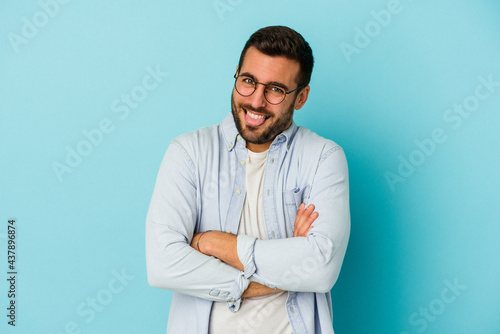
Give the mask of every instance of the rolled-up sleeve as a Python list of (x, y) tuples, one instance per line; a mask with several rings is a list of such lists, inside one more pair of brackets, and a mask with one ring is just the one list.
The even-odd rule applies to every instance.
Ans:
[(246, 278), (250, 278), (256, 270), (254, 259), (254, 245), (257, 239), (258, 238), (245, 235), (238, 235), (237, 240), (237, 253), (240, 260), (244, 267), (244, 274)]
[(311, 189), (310, 195), (305, 204), (314, 204), (319, 216), (313, 224), (314, 228), (309, 232), (307, 237), (297, 237), (284, 239), (262, 240), (257, 240), (253, 243), (248, 239), (241, 238), (242, 246), (238, 248), (238, 255), (245, 268), (245, 277), (247, 272), (252, 272), (251, 280), (288, 291), (325, 293), (330, 291), (337, 279), (341, 268), (347, 247), (350, 231), (349, 188), (347, 163), (344, 152), (338, 145), (330, 148), (321, 156)]
[(227, 301), (230, 309), (235, 311), (239, 308), (241, 295), (247, 288), (250, 282), (243, 272), (232, 267), (213, 257), (206, 256), (191, 247), (190, 243), (195, 230), (197, 214), (197, 202), (196, 175), (194, 165), (191, 159), (179, 142), (172, 141), (161, 164), (146, 220), (146, 255), (148, 282), (152, 287), (171, 290), (181, 293), (213, 301)]

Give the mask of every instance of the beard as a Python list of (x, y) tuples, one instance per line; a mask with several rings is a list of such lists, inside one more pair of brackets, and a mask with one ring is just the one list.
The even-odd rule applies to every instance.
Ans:
[(234, 100), (234, 91), (231, 97), (231, 101), (232, 113), (238, 133), (246, 140), (244, 141), (254, 144), (265, 144), (273, 141), (275, 137), (288, 128), (291, 124), (293, 116), (295, 100), (290, 106), (279, 118), (264, 108), (253, 109), (249, 104), (240, 104), (238, 109), (244, 109), (259, 113), (268, 117), (262, 126), (256, 127), (245, 124), (245, 129), (242, 125), (246, 122), (241, 118)]

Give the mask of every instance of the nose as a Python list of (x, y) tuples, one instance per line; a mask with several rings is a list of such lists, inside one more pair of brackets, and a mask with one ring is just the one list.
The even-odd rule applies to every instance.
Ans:
[(262, 108), (266, 106), (267, 105), (267, 101), (265, 98), (265, 85), (257, 84), (257, 86), (253, 94), (248, 97), (247, 98), (250, 105), (255, 109)]

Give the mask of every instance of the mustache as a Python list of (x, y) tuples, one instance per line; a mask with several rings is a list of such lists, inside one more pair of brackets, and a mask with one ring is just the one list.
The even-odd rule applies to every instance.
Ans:
[(240, 104), (240, 107), (247, 110), (254, 112), (259, 113), (267, 117), (272, 115), (269, 111), (262, 107), (263, 108), (258, 108), (256, 109), (251, 106), (247, 104)]

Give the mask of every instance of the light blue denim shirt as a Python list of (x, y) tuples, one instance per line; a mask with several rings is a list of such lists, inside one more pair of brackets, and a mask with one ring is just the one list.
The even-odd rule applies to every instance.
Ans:
[[(333, 333), (330, 291), (338, 277), (346, 250), (350, 231), (348, 172), (345, 154), (339, 145), (293, 123), (289, 128), (276, 137), (269, 148), (264, 178), (262, 200), (269, 241), (243, 235), (237, 236), (237, 253), (244, 267), (243, 272), (228, 265), (214, 257), (206, 256), (189, 246), (194, 233), (215, 230), (237, 233), (246, 191), (245, 181), (247, 153), (245, 140), (239, 135), (230, 112), (221, 124), (203, 128), (180, 136), (171, 142), (161, 164), (146, 221), (146, 253), (148, 281), (151, 286), (174, 291), (167, 328), (169, 334), (208, 333), (210, 314), (213, 301), (226, 301), (229, 309), (236, 313), (242, 301), (241, 296), (251, 281), (289, 291), (286, 308), (294, 333)], [(300, 203), (314, 204), (319, 215), (307, 237), (292, 237), (295, 218)]]

